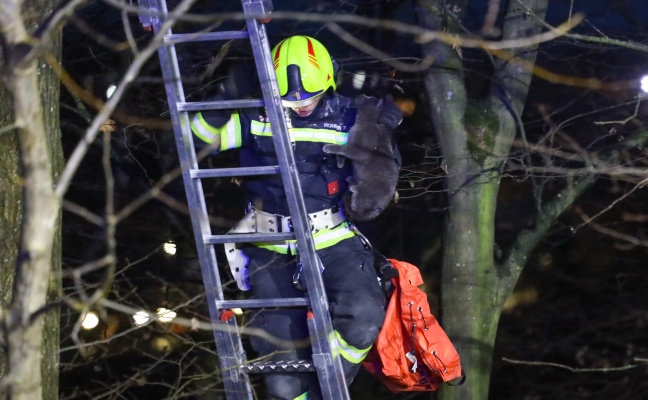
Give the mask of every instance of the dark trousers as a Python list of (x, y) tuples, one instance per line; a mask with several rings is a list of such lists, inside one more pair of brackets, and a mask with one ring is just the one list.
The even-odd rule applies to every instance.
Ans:
[[(333, 246), (317, 251), (325, 269), (322, 275), (328, 300), (333, 327), (348, 344), (358, 349), (368, 348), (374, 343), (384, 320), (385, 312), (385, 296), (378, 282), (373, 263), (372, 249), (366, 249), (358, 236), (344, 240)], [(301, 307), (275, 310), (261, 310), (251, 316), (250, 326), (260, 329), (271, 337), (279, 339), (280, 343), (273, 343), (265, 338), (255, 335), (251, 336), (252, 347), (266, 360), (284, 360), (311, 359), (311, 354), (305, 309)], [(281, 254), (255, 247), (245, 248), (245, 253), (250, 257), (249, 278), (254, 298), (285, 298), (306, 296), (305, 292), (298, 290), (292, 283), (296, 257)], [(292, 400), (310, 389), (318, 388), (316, 373), (269, 373), (264, 376), (269, 399)], [(351, 383), (361, 365), (354, 364), (341, 357), (347, 383)], [(317, 390), (313, 390), (311, 399), (315, 398)]]

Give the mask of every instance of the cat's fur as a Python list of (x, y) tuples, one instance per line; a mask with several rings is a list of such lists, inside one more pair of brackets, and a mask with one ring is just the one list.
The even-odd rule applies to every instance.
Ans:
[(392, 133), (383, 125), (378, 123), (378, 118), (382, 105), (382, 100), (362, 95), (356, 98), (355, 102), (358, 110), (355, 123), (349, 131), (348, 142), (347, 146), (327, 144), (322, 149), (327, 153), (343, 156), (351, 160), (353, 168), (353, 177), (348, 179), (349, 183), (349, 191), (345, 197), (346, 210), (352, 219), (363, 221), (374, 219), (386, 208), (394, 196), (398, 179), (398, 171), (399, 167), (395, 159), (392, 141)]

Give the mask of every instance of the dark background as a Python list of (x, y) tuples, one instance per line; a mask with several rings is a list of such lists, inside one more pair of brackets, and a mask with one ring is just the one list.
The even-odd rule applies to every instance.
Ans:
[[(584, 225), (573, 209), (564, 214), (532, 256), (501, 318), (495, 352), (490, 399), (648, 399), (647, 367), (636, 358), (647, 359), (648, 283), (646, 248), (606, 236)], [(308, 34), (321, 40), (340, 63), (339, 92), (351, 96), (363, 93), (380, 96), (389, 95), (416, 103), (415, 112), (399, 127), (397, 138), (404, 162), (399, 188), (400, 200), (375, 221), (360, 226), (383, 254), (414, 263), (423, 270), (431, 306), (438, 308), (438, 277), (445, 201), (438, 149), (426, 107), (420, 74), (402, 73), (347, 46), (320, 24), (279, 20), (267, 25), (272, 44), (291, 34)], [(185, 398), (219, 398), (217, 364), (210, 332), (189, 332), (177, 325), (155, 323), (135, 329), (129, 316), (106, 309), (98, 328), (80, 332), (81, 348), (73, 341), (73, 326), (79, 316), (69, 310), (63, 312), (61, 398), (98, 398), (151, 399), (174, 398), (180, 387)], [(208, 316), (188, 218), (182, 208), (152, 199), (118, 226), (119, 269), (110, 298), (136, 309), (174, 308), (180, 317), (204, 319)], [(648, 110), (644, 101), (637, 116), (626, 124), (594, 125), (595, 121), (623, 120), (634, 113), (639, 87), (620, 92), (608, 92), (551, 84), (536, 78), (532, 83), (523, 120), (530, 141), (545, 134), (548, 114), (570, 137), (592, 150), (602, 150), (645, 125)], [(76, 22), (65, 28), (63, 65), (77, 81), (102, 99), (108, 86), (120, 79), (133, 57), (130, 51), (113, 46), (126, 40), (120, 12), (98, 1), (78, 10)], [(178, 165), (171, 131), (117, 121), (111, 142), (111, 166), (116, 182), (115, 196), (118, 210), (147, 192), (162, 176)], [(540, 47), (538, 65), (562, 74), (614, 81), (636, 80), (648, 72), (648, 52), (559, 38)], [(644, 1), (565, 1), (551, 0), (547, 21), (555, 25), (564, 21), (570, 9), (585, 13), (586, 19), (574, 33), (631, 40), (648, 45), (648, 3)], [(210, 94), (230, 63), (251, 60), (246, 46), (234, 44), (224, 64), (208, 74), (209, 64), (221, 45), (177, 46), (187, 98), (195, 100)], [(275, 9), (335, 14), (353, 14), (416, 23), (412, 1), (365, 1), (275, 2)], [(513, 171), (503, 182), (498, 206), (497, 241), (504, 247), (521, 227), (520, 222), (534, 210), (532, 181)], [(128, 90), (118, 109), (133, 115), (158, 119), (167, 119), (166, 96), (155, 56)], [(69, 212), (64, 212), (64, 264), (68, 271), (105, 254), (104, 230)], [(102, 216), (105, 212), (105, 181), (101, 163), (102, 144), (99, 138), (85, 159), (66, 198)], [(205, 187), (216, 234), (227, 230), (243, 211), (237, 184), (224, 179), (211, 181)], [(641, 188), (596, 221), (640, 239), (645, 237), (644, 222), (628, 217), (646, 215), (646, 192)], [(346, 29), (392, 56), (408, 60), (419, 58), (418, 47), (405, 35), (344, 25)], [(70, 93), (63, 91), (62, 128), (66, 155), (73, 150), (94, 110), (79, 105)], [(634, 185), (603, 177), (576, 205), (593, 216)], [(468, 94), (476, 98), (487, 88), (491, 62), (482, 51), (463, 49)], [(374, 379), (361, 372), (351, 389), (353, 398), (428, 398), (428, 394), (391, 395)], [(468, 8), (466, 26), (475, 33), (481, 28), (487, 3), (474, 0)], [(163, 189), (170, 198), (184, 202), (183, 184), (176, 180)], [(150, 37), (132, 15), (129, 19), (139, 46), (144, 46)], [(196, 14), (224, 11), (222, 4), (204, 1), (195, 7)], [(217, 166), (235, 165), (235, 151), (204, 162)], [(370, 76), (360, 91), (351, 85), (353, 73), (362, 70)], [(91, 289), (104, 278), (100, 273), (84, 275), (86, 289)], [(160, 247), (171, 240), (179, 247), (175, 256), (166, 255)], [(541, 361), (564, 366), (516, 364), (506, 360)], [(241, 29), (243, 22), (228, 22), (218, 29)], [(543, 183), (547, 194), (560, 186), (550, 179)], [(65, 281), (67, 294), (79, 294), (70, 279)], [(224, 289), (231, 298), (239, 295), (230, 281)], [(632, 365), (637, 367), (606, 373), (602, 369)], [(178, 31), (195, 29), (195, 24), (180, 24)], [(569, 371), (565, 366), (596, 371)], [(642, 148), (632, 155), (641, 162)], [(240, 11), (236, 1), (230, 11)]]

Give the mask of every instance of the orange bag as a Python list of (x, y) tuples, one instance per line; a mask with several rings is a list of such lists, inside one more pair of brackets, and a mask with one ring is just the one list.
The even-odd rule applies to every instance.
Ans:
[(454, 384), (462, 384), (465, 378), (462, 371), (458, 354), (445, 332), (431, 313), (425, 292), (418, 288), (423, 282), (419, 269), (411, 264), (393, 259), (389, 259), (393, 267), (398, 270), (399, 276), (392, 279), (395, 288), (389, 301), (384, 324), (372, 349), (363, 362), (364, 367), (371, 373), (375, 375), (393, 392), (414, 391), (435, 391), (442, 382), (460, 381)]

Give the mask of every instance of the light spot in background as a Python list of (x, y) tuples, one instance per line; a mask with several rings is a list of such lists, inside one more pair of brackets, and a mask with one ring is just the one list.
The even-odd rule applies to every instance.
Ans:
[(144, 311), (137, 311), (132, 317), (134, 322), (136, 326), (140, 326), (143, 325), (149, 321), (150, 317), (148, 313)]
[(358, 71), (353, 75), (352, 84), (354, 88), (354, 89), (359, 90), (362, 88), (366, 79), (366, 75), (365, 71)]
[(116, 87), (113, 83), (112, 85), (110, 85), (106, 91), (106, 98), (109, 99), (114, 93), (116, 89)]
[(92, 312), (88, 312), (83, 318), (81, 325), (83, 329), (88, 330), (90, 330), (94, 328), (98, 325), (99, 321), (99, 319), (96, 313)]
[(175, 255), (177, 250), (176, 244), (172, 242), (167, 242), (163, 244), (163, 249), (165, 252), (166, 253), (170, 255)]
[(170, 322), (177, 316), (176, 312), (173, 311), (165, 308), (158, 308), (157, 310), (157, 314), (159, 318), (160, 322)]
[(644, 76), (643, 76), (641, 80), (641, 89), (644, 93), (648, 93), (648, 75)]

